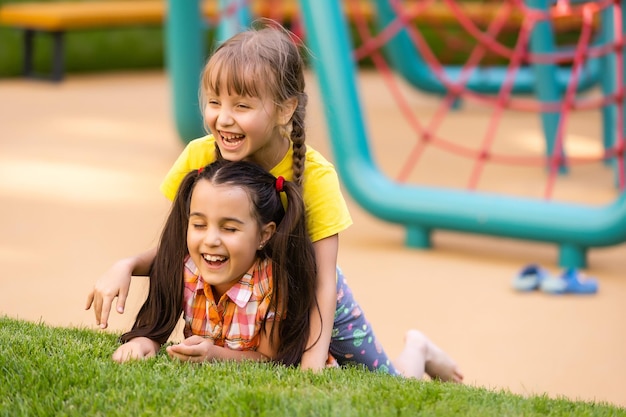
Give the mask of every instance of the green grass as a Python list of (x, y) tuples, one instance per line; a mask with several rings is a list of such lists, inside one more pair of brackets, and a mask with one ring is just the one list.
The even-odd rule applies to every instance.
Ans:
[(266, 364), (250, 363), (239, 364), (231, 363), (192, 365), (171, 360), (163, 353), (152, 359), (123, 365), (116, 364), (110, 358), (117, 345), (117, 335), (88, 329), (58, 328), (0, 316), (0, 416), (139, 416), (143, 415), (196, 416), (412, 416), (626, 416), (626, 410), (603, 404), (576, 402), (544, 396), (523, 397), (506, 392), (444, 383), (410, 380), (356, 369), (328, 369), (318, 374)]

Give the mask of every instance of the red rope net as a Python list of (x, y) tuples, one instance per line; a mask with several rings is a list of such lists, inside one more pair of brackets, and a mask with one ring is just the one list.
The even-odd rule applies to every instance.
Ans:
[[(577, 94), (581, 70), (586, 60), (615, 53), (615, 74), (623, 74), (621, 11), (619, 2), (603, 1), (575, 4), (567, 0), (558, 0), (548, 13), (527, 7), (519, 0), (473, 3), (483, 7), (483, 14), (469, 13), (468, 2), (448, 0), (438, 2), (431, 0), (405, 2), (390, 0), (397, 18), (376, 33), (368, 20), (366, 10), (373, 5), (359, 0), (348, 0), (355, 11), (354, 22), (360, 40), (354, 51), (356, 60), (370, 59), (384, 80), (397, 105), (414, 132), (416, 139), (396, 177), (401, 182), (406, 182), (427, 148), (433, 147), (473, 161), (473, 168), (466, 183), (469, 189), (476, 189), (486, 163), (526, 166), (548, 166), (548, 172), (544, 193), (545, 198), (551, 198), (560, 167), (565, 162), (569, 165), (615, 160), (617, 165), (619, 187), (624, 190), (624, 145), (622, 112), (624, 87), (621, 75), (616, 76), (617, 88), (615, 94)], [(441, 83), (447, 87), (447, 92), (429, 120), (418, 117), (406, 98), (406, 88), (399, 83), (380, 48), (401, 30), (406, 30), (415, 48)], [(541, 113), (558, 112), (560, 116), (553, 152), (549, 155), (519, 155), (497, 151), (494, 146), (498, 130), (506, 111)], [(563, 157), (568, 124), (576, 111), (598, 110), (607, 105), (615, 105), (617, 109), (617, 126), (605, 126), (617, 132), (615, 142), (601, 153)], [(512, 92), (514, 77), (521, 66), (535, 63), (549, 63), (572, 68), (562, 99), (557, 102), (542, 102), (533, 97), (515, 96)], [(466, 56), (463, 60), (460, 79), (453, 81), (446, 78), (441, 57), (425, 37), (424, 21), (433, 8), (444, 12), (461, 30), (454, 41), (445, 42), (445, 50), (466, 47)], [(469, 104), (479, 104), (488, 107), (491, 114), (487, 127), (478, 146), (467, 145), (441, 135), (439, 129), (460, 98)], [(534, 26), (540, 21), (549, 21), (557, 30), (565, 21), (570, 32), (575, 31), (575, 42), (570, 48), (562, 48), (551, 54), (532, 53), (529, 44), (529, 37)], [(506, 73), (500, 89), (496, 94), (486, 94), (471, 90), (466, 85), (469, 74), (478, 66), (489, 66), (484, 63), (495, 58), (506, 65)], [(599, 24), (598, 14), (606, 8), (614, 6), (614, 42), (596, 45), (591, 43)], [(502, 42), (499, 37), (513, 25), (519, 30), (511, 46)], [(430, 37), (443, 37), (451, 30), (441, 23), (432, 25)]]

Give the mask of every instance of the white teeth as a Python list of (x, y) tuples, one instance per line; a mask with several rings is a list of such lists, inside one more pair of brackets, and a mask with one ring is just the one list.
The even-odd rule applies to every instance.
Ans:
[(239, 140), (244, 138), (244, 135), (238, 135), (228, 136), (222, 135), (222, 138), (227, 141), (234, 141)]
[(209, 255), (204, 255), (203, 257), (206, 261), (213, 262), (220, 262), (226, 260), (226, 257), (221, 256)]

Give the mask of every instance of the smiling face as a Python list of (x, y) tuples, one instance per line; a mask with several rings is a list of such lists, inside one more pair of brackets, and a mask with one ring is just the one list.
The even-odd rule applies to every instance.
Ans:
[(201, 74), (200, 97), (205, 128), (216, 137), (216, 143), (223, 158), (232, 161), (246, 160), (255, 162), (269, 171), (284, 158), (293, 140), (299, 149), (304, 149), (304, 114), (307, 98), (305, 90), (304, 65), (295, 36), (283, 28), (270, 24), (262, 28), (241, 31), (224, 42), (212, 53)]
[[(231, 161), (238, 161), (245, 160), (255, 162), (269, 170), (278, 164), (285, 155), (289, 146), (289, 139), (281, 134), (281, 126), (286, 126), (295, 108), (295, 100), (288, 100), (280, 106), (276, 105), (271, 95), (263, 87), (256, 90), (256, 95), (244, 92), (238, 93), (236, 88), (228, 85), (229, 80), (223, 75), (219, 80), (212, 82), (205, 92), (204, 117), (204, 123), (213, 134), (224, 159)], [(219, 70), (215, 76), (219, 76)]]
[(214, 185), (206, 180), (200, 180), (195, 186), (191, 197), (190, 212), (187, 234), (187, 243), (190, 256), (198, 268), (205, 282), (213, 286), (216, 297), (220, 297), (246, 273), (254, 262), (260, 245), (267, 242), (275, 230), (275, 223), (260, 226), (254, 214), (252, 203), (246, 191), (240, 187), (229, 185)]
[(222, 86), (218, 92), (209, 90), (206, 94), (206, 103), (204, 109), (204, 122), (213, 134), (224, 158), (231, 161), (246, 160), (256, 162), (269, 170), (282, 160), (288, 149), (289, 141), (280, 134), (279, 125), (286, 123), (281, 116), (282, 112), (266, 94), (261, 97), (253, 97), (230, 92), (228, 87)]

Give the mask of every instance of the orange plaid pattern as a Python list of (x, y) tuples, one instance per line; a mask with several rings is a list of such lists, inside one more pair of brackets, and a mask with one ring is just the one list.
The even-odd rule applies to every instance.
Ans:
[[(262, 321), (269, 308), (272, 294), (272, 269), (270, 260), (257, 260), (247, 273), (216, 302), (210, 285), (203, 281), (196, 266), (189, 256), (185, 261), (184, 276), (185, 281), (184, 300), (185, 338), (195, 334), (211, 339), (215, 345), (223, 346), (235, 350), (256, 350), (259, 344)], [(273, 311), (268, 314), (268, 320), (276, 319), (277, 313)]]

